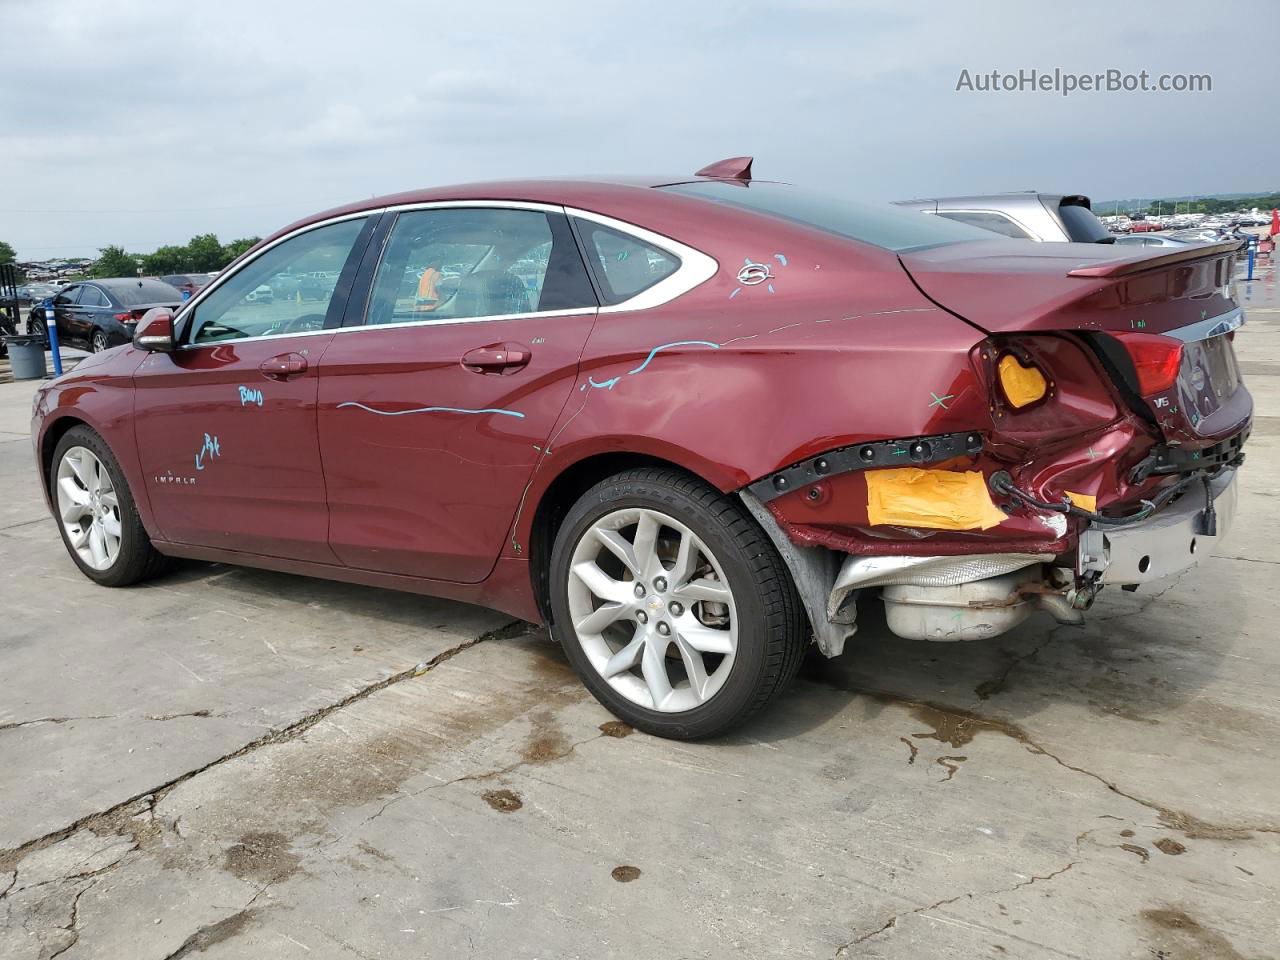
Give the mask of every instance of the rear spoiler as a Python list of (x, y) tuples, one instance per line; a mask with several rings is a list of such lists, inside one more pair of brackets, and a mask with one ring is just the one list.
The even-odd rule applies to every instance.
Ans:
[(1241, 243), (1235, 240), (1208, 245), (1189, 245), (1188, 249), (1152, 256), (1143, 254), (1076, 268), (1068, 271), (1068, 276), (1086, 278), (1111, 278), (1132, 275), (1150, 270), (1163, 268), (1185, 261), (1206, 259), (1238, 251)]

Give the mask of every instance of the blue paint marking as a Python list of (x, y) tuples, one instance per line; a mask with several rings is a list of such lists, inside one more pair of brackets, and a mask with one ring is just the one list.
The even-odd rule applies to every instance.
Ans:
[(679, 341), (661, 345), (652, 349), (643, 363), (635, 369), (628, 371), (628, 375), (633, 375), (642, 372), (659, 352), (668, 349), (681, 346), (705, 346), (714, 349), (719, 349), (721, 345), (708, 341)]
[(787, 259), (785, 255), (780, 253), (773, 255), (780, 263), (784, 267), (788, 265)]
[(592, 387), (596, 388), (611, 389), (618, 383), (621, 378), (620, 376), (616, 376), (605, 381), (597, 383), (592, 377), (588, 376), (588, 384)]
[(730, 293), (729, 298), (731, 299), (738, 295), (741, 291), (741, 288), (736, 288)]
[(264, 405), (264, 398), (261, 390), (248, 388), (242, 385), (238, 387), (240, 401), (242, 406), (249, 404), (255, 404), (260, 407)]
[(775, 292), (773, 285), (771, 283), (767, 285), (767, 289), (770, 294), (776, 293)]
[(398, 411), (385, 411), (376, 409), (361, 403), (348, 401), (338, 404), (338, 408), (349, 407), (355, 407), (382, 416), (395, 416), (424, 413), (452, 413), (470, 415), (490, 414), (524, 418), (525, 414), (516, 411), (494, 408), (474, 409), (446, 407), (427, 407)]
[(211, 458), (220, 456), (220, 446), (217, 436), (211, 437), (208, 433), (204, 433), (204, 443), (202, 447), (195, 457), (195, 469), (201, 472), (204, 468), (204, 459), (207, 453)]

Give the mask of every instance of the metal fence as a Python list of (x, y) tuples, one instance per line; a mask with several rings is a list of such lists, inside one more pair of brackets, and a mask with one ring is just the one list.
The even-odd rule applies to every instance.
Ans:
[(16, 267), (10, 263), (0, 264), (0, 333), (12, 335), (17, 333), (19, 318), (18, 285), (18, 273)]

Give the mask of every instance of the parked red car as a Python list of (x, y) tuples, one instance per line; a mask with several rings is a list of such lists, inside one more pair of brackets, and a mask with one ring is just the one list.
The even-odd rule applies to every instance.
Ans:
[[(1156, 254), (1092, 244), (1025, 244), (936, 217), (856, 204), (753, 178), (743, 157), (664, 181), (493, 182), (367, 200), (300, 221), (258, 245), (177, 311), (152, 310), (129, 345), (91, 358), (36, 393), (32, 431), (42, 481), (73, 561), (95, 582), (118, 587), (151, 575), (167, 556), (229, 562), (457, 598), (547, 623), (591, 691), (620, 718), (665, 737), (707, 737), (740, 722), (786, 686), (810, 640), (833, 657), (856, 628), (857, 596), (882, 596), (891, 629), (911, 639), (989, 638), (1040, 609), (1075, 623), (1105, 584), (1136, 585), (1187, 567), (1229, 526), (1252, 407), (1230, 344), (1243, 315), (1229, 293), (1233, 251), (1220, 245)], [(322, 301), (254, 297), (272, 276), (336, 272), (337, 282)]]

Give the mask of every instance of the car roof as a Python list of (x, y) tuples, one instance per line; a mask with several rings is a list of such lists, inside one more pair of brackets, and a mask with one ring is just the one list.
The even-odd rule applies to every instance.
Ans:
[(268, 241), (309, 224), (348, 214), (356, 214), (389, 206), (457, 200), (484, 200), (541, 203), (560, 205), (616, 214), (652, 198), (651, 188), (695, 181), (722, 179), (684, 175), (669, 176), (623, 176), (505, 180), (458, 184), (414, 190), (364, 199), (316, 213), (290, 224), (268, 237)]

